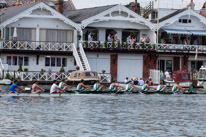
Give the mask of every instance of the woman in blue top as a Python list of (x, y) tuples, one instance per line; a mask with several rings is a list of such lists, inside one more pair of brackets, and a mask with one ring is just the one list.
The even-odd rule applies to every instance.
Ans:
[(17, 93), (15, 92), (20, 93), (22, 91), (26, 91), (17, 85), (19, 83), (15, 80), (12, 85), (11, 85), (9, 89), (9, 93)]

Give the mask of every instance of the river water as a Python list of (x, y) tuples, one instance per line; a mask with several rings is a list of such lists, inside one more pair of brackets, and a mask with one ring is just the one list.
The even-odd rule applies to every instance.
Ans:
[(26, 136), (57, 136), (80, 137), (94, 137), (98, 136), (113, 137), (158, 137), (166, 137), (170, 136), (185, 137), (192, 136), (202, 137), (206, 136), (206, 95), (150, 95), (138, 94), (134, 95), (130, 94), (124, 95), (116, 95), (112, 94), (108, 95), (94, 95), (90, 94), (88, 95), (72, 94), (66, 97), (0, 97), (0, 136), (17, 136), (21, 137)]

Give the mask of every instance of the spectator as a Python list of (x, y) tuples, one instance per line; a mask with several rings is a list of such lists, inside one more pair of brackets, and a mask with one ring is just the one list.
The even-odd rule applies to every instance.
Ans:
[(127, 76), (124, 82), (124, 84), (128, 84), (129, 82), (129, 80)]
[(144, 81), (141, 77), (139, 81), (140, 82), (138, 82), (140, 86), (143, 86), (144, 85)]
[(129, 35), (127, 38), (127, 43), (130, 44), (131, 44), (131, 37)]
[(184, 45), (188, 45), (187, 40), (185, 37), (184, 41)]
[(169, 80), (170, 76), (169, 72), (166, 70), (165, 75), (166, 80)]
[(149, 86), (150, 86), (154, 85), (151, 77), (149, 77)]
[(92, 34), (90, 32), (88, 36), (88, 41), (93, 41)]
[(193, 43), (193, 45), (198, 45), (198, 42), (196, 38)]
[(145, 43), (145, 39), (143, 34), (140, 41), (141, 43)]
[(131, 42), (132, 45), (136, 40), (137, 39), (132, 37)]
[(133, 81), (134, 85), (138, 85), (139, 81), (138, 83), (138, 78), (136, 77), (132, 79), (134, 80)]
[(112, 42), (112, 38), (110, 33), (107, 38), (108, 43), (109, 42)]
[(150, 43), (150, 38), (148, 37), (147, 36), (146, 43)]

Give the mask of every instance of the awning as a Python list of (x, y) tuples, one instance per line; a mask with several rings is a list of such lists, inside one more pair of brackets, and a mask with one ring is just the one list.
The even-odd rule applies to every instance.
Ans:
[(192, 35), (192, 33), (190, 31), (186, 30), (178, 30), (168, 29), (164, 29), (165, 32), (167, 32), (167, 34), (175, 34), (188, 35)]
[(206, 36), (206, 29), (205, 31), (197, 30), (189, 30), (193, 35)]

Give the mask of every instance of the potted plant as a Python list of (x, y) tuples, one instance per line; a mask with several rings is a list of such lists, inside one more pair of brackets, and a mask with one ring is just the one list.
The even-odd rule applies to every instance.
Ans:
[(132, 47), (133, 45), (133, 49), (136, 49), (136, 42), (133, 42)]
[(114, 50), (115, 46), (115, 41), (113, 39), (112, 43), (112, 47)]
[(28, 72), (28, 68), (24, 68), (24, 72)]
[(87, 40), (85, 43), (85, 48), (88, 48), (88, 44), (89, 45)]
[(128, 43), (126, 41), (125, 48), (128, 49)]
[(98, 41), (98, 48), (101, 48), (101, 43), (102, 42)]
[(120, 39), (119, 41), (118, 39), (117, 46), (118, 44), (118, 49), (122, 48), (121, 47)]
[(59, 72), (62, 73), (64, 73), (65, 72), (63, 64), (62, 67), (61, 67)]
[(19, 67), (17, 71), (23, 71), (22, 66), (22, 62), (21, 64), (20, 62)]
[(107, 48), (107, 44), (108, 44), (106, 40), (104, 43), (104, 47)]
[(11, 75), (8, 73), (6, 73), (5, 79), (11, 79)]

